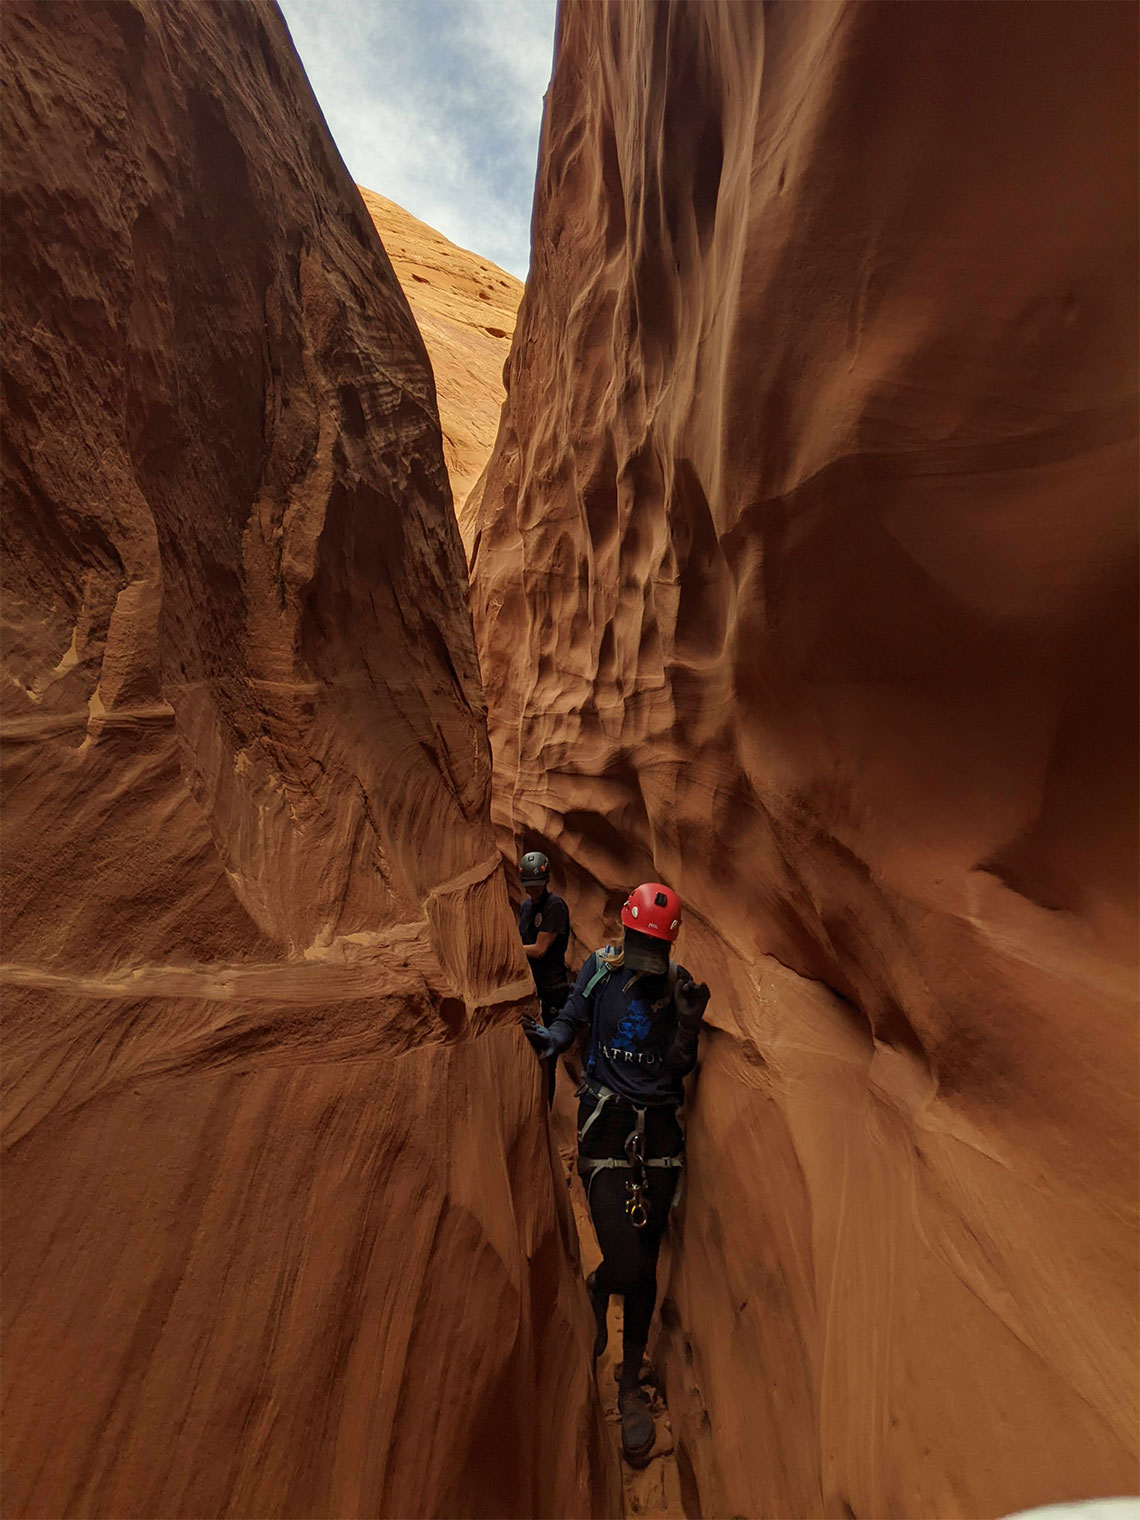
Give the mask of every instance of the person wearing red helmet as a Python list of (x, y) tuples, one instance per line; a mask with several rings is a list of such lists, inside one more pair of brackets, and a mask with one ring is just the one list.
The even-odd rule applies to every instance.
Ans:
[(634, 1466), (648, 1461), (655, 1439), (653, 1420), (640, 1387), (640, 1374), (657, 1292), (655, 1264), (683, 1163), (684, 1136), (676, 1114), (684, 1100), (684, 1079), (696, 1065), (700, 1028), (710, 991), (670, 958), (682, 917), (679, 896), (662, 883), (650, 882), (631, 891), (622, 909), (622, 945), (605, 947), (589, 955), (563, 1008), (547, 1028), (529, 1020), (524, 1030), (542, 1060), (554, 1060), (582, 1032), (589, 1031), (584, 1083), (579, 1092), (578, 1162), (603, 1260), (587, 1282), (596, 1325), (595, 1358), (606, 1348), (608, 1298), (616, 1293), (624, 1296), (623, 1357), (618, 1381), (623, 1453)]

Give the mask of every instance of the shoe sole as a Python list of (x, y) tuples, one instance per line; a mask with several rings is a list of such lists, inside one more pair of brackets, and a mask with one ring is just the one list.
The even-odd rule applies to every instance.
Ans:
[(630, 1466), (640, 1469), (647, 1466), (656, 1445), (656, 1431), (654, 1430), (648, 1444), (634, 1450), (628, 1449), (623, 1439), (622, 1446), (622, 1456)]

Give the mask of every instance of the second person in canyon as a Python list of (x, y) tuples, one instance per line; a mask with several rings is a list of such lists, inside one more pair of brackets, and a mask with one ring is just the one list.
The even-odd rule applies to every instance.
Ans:
[(587, 1281), (596, 1324), (595, 1358), (606, 1348), (608, 1299), (616, 1292), (625, 1298), (619, 1393), (623, 1453), (634, 1465), (647, 1461), (655, 1441), (653, 1420), (640, 1386), (640, 1374), (657, 1293), (656, 1268), (660, 1245), (683, 1165), (684, 1135), (676, 1114), (684, 1100), (684, 1079), (696, 1066), (699, 1032), (710, 992), (669, 955), (681, 925), (681, 903), (676, 893), (661, 883), (644, 883), (631, 892), (622, 909), (623, 941), (588, 955), (563, 1009), (547, 1028), (530, 1021), (525, 1031), (540, 1057), (552, 1063), (582, 1032), (589, 1032), (584, 1081), (579, 1091), (578, 1163), (603, 1261)]
[[(570, 991), (565, 962), (570, 933), (569, 911), (564, 899), (550, 889), (550, 861), (542, 851), (528, 851), (520, 860), (520, 878), (526, 897), (520, 909), (519, 930), (541, 1005), (543, 1021), (548, 1026), (561, 1010)], [(548, 1105), (552, 1105), (555, 1091), (557, 1061), (551, 1058), (548, 1068)]]

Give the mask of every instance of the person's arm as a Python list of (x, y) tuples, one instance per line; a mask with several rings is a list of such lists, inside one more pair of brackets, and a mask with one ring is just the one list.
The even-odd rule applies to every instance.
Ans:
[(542, 914), (542, 927), (533, 946), (524, 946), (528, 959), (533, 960), (542, 956), (553, 944), (559, 934), (568, 930), (569, 924), (568, 910), (564, 902), (560, 900), (549, 903)]
[(681, 1077), (687, 1076), (696, 1066), (698, 1046), (701, 1025), (710, 994), (707, 984), (693, 982), (684, 968), (680, 968), (674, 998), (677, 1014), (677, 1024), (667, 1057), (667, 1065), (672, 1072)]
[(597, 970), (597, 953), (591, 953), (583, 964), (570, 995), (557, 1017), (547, 1026), (548, 1032), (553, 1038), (555, 1052), (560, 1053), (569, 1048), (582, 1030), (587, 1026), (591, 1018), (591, 1005), (585, 995), (585, 990)]
[(534, 960), (544, 955), (553, 943), (556, 936), (554, 932), (544, 930), (539, 933), (534, 943), (523, 946), (525, 954), (529, 960)]

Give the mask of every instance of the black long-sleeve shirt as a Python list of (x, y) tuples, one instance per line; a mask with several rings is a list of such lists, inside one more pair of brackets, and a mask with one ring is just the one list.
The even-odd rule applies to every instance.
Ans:
[(522, 904), (519, 919), (520, 936), (524, 945), (535, 944), (540, 933), (550, 931), (554, 936), (554, 940), (543, 955), (529, 961), (537, 990), (541, 993), (550, 989), (565, 988), (567, 981), (565, 956), (569, 940), (570, 924), (568, 908), (564, 900), (548, 888), (536, 903), (527, 897)]
[[(549, 1027), (560, 1052), (568, 1048), (583, 1029), (590, 1028), (586, 1069), (594, 1079), (640, 1105), (679, 1105), (683, 1100), (683, 1079), (696, 1065), (699, 1029), (679, 1025), (667, 975), (653, 976), (620, 968), (608, 975), (587, 999), (584, 991), (600, 967), (596, 951), (583, 964), (567, 1002)], [(688, 971), (677, 965), (674, 984), (688, 981)]]

